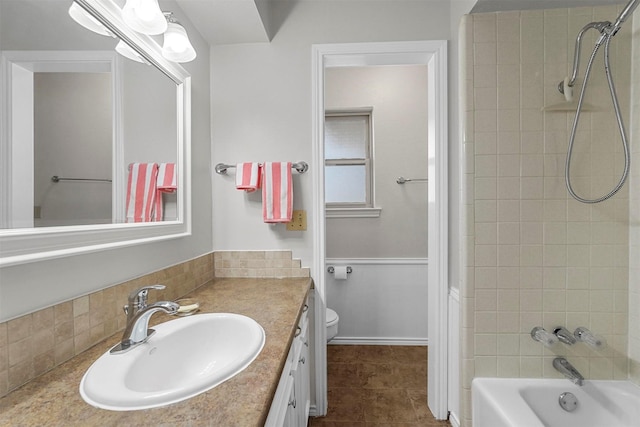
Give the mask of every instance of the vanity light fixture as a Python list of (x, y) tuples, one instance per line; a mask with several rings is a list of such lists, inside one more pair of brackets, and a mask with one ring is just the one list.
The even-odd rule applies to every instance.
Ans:
[(158, 0), (127, 0), (125, 5), (122, 10), (124, 20), (127, 25), (134, 30), (140, 33), (150, 35), (156, 35), (164, 33), (167, 29), (167, 22), (158, 4)]
[(183, 26), (172, 16), (172, 12), (165, 12), (165, 15), (168, 27), (164, 35), (164, 41), (162, 49), (162, 55), (167, 59), (176, 62), (182, 63), (191, 61), (197, 57), (196, 52), (189, 40), (187, 33)]
[(84, 9), (74, 1), (71, 5), (68, 11), (69, 14), (72, 19), (85, 28), (91, 31), (101, 35), (107, 36), (114, 37), (114, 34), (110, 31), (102, 24), (92, 16)]
[[(125, 22), (131, 29), (140, 33), (149, 35), (164, 34), (164, 42), (162, 48), (162, 56), (171, 61), (180, 63), (189, 62), (195, 59), (197, 55), (183, 26), (174, 18), (172, 12), (162, 12), (158, 5), (158, 0), (127, 0), (122, 12), (122, 16)], [(116, 36), (78, 4), (73, 0), (68, 12), (70, 16), (79, 24), (93, 32), (103, 35), (114, 37)], [(118, 53), (127, 58), (135, 61), (148, 64), (149, 63), (125, 42), (119, 41), (115, 49)], [(162, 22), (157, 22), (159, 16)]]

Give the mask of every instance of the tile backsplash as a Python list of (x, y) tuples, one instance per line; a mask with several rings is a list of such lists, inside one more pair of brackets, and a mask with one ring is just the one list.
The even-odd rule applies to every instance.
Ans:
[(219, 278), (252, 278), (256, 277), (267, 278), (310, 277), (310, 273), (309, 268), (302, 268), (300, 259), (292, 259), (292, 252), (286, 250), (282, 251), (278, 250), (272, 251), (220, 251), (214, 253), (215, 276)]
[(301, 268), (301, 260), (293, 260), (291, 251), (229, 251), (212, 253), (113, 286), (106, 289), (43, 309), (0, 324), (0, 397), (68, 360), (124, 328), (126, 319), (122, 309), (130, 292), (143, 286), (160, 283), (166, 285), (166, 289), (153, 292), (152, 300), (176, 300), (216, 277), (266, 277), (270, 278), (291, 277), (309, 277), (309, 268)]

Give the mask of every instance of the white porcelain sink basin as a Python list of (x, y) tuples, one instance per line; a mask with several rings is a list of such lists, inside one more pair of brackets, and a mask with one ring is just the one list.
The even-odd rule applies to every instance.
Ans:
[(244, 370), (257, 356), (264, 346), (265, 336), (263, 328), (251, 318), (242, 315), (226, 313), (210, 313), (181, 318), (154, 326), (156, 332), (147, 342), (121, 354), (111, 354), (107, 352), (94, 362), (85, 374), (80, 385), (80, 394), (87, 403), (100, 408), (119, 411), (137, 410), (163, 406), (190, 398), (214, 387)]

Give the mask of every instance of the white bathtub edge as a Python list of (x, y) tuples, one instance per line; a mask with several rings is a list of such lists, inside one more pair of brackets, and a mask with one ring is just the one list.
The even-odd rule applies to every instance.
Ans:
[[(544, 425), (520, 395), (519, 393), (513, 393), (512, 387), (500, 387), (497, 391), (495, 388), (495, 383), (516, 382), (521, 382), (521, 379), (487, 378), (475, 378), (472, 382), (472, 418), (474, 427), (544, 427)], [(517, 419), (517, 424), (512, 423)], [(489, 394), (489, 386), (492, 390)], [(490, 413), (485, 409), (491, 409)]]

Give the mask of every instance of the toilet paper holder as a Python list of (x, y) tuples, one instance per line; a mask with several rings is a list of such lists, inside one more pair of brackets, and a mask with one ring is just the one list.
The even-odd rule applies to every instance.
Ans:
[[(328, 272), (332, 274), (336, 271), (335, 270), (334, 266), (329, 266), (327, 269)], [(349, 274), (353, 271), (351, 266), (347, 266), (346, 269), (347, 274)]]

